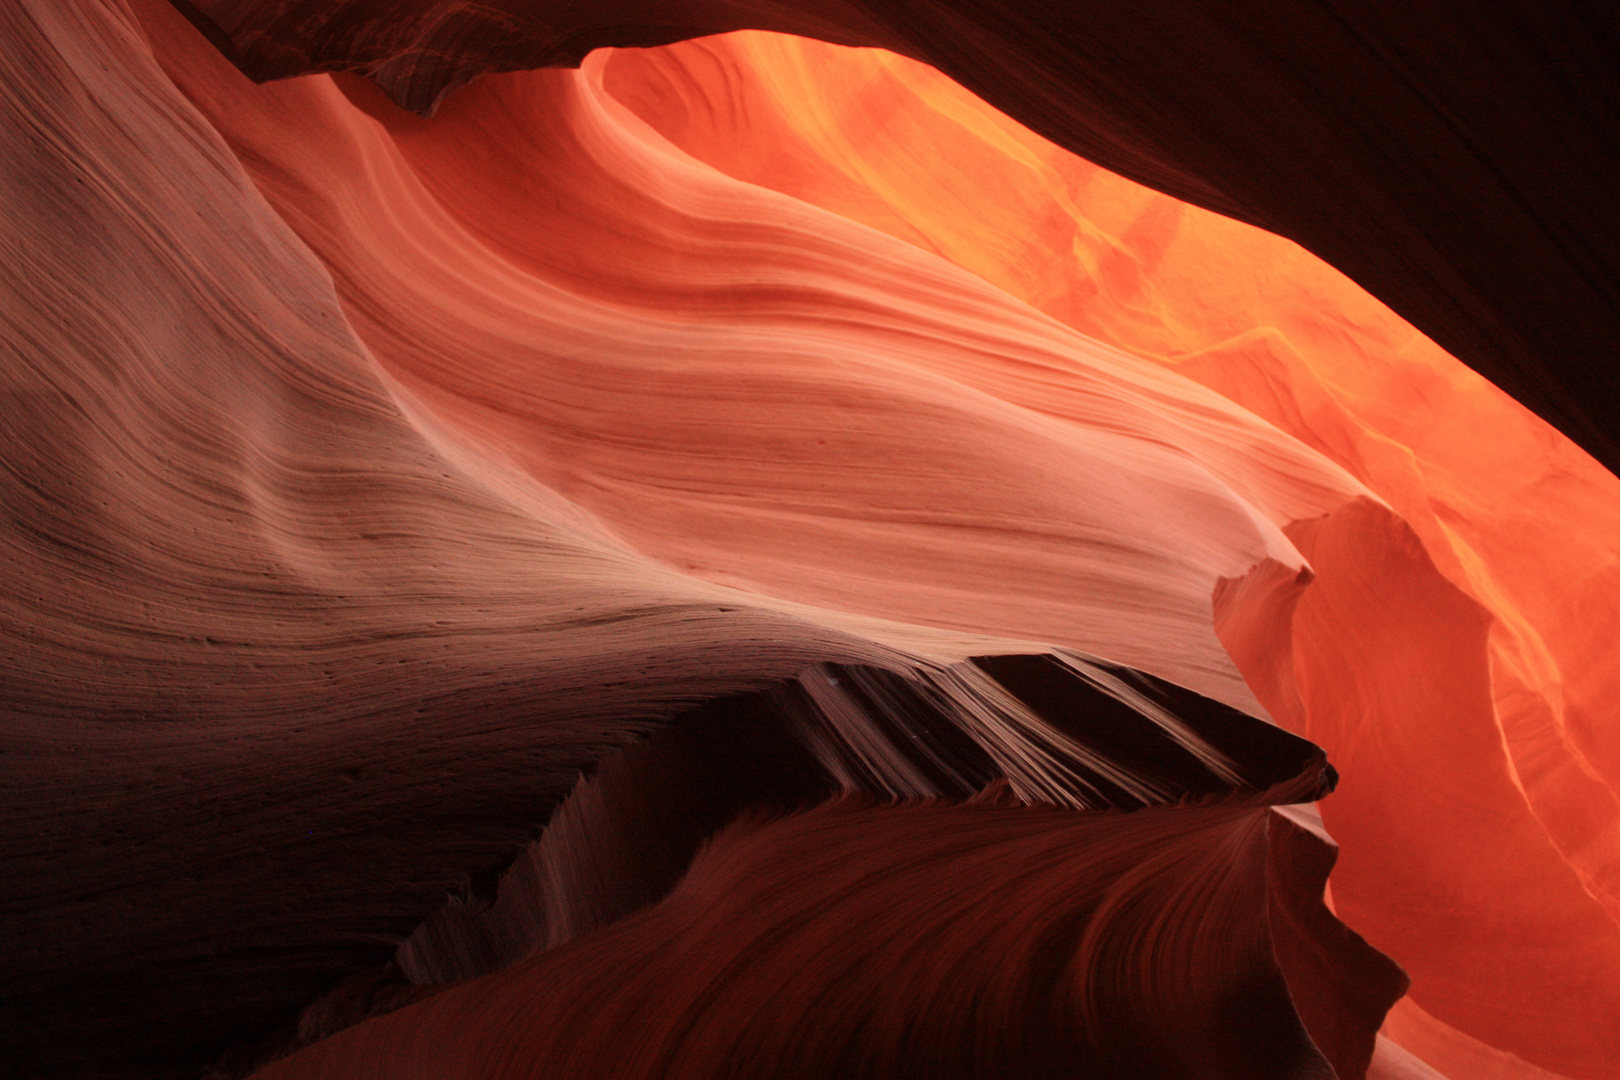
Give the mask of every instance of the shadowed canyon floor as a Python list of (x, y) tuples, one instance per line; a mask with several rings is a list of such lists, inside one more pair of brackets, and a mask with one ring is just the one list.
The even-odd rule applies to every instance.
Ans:
[[(1297, 4), (1269, 65), (1223, 85), (1252, 105), (1311, 90), (1339, 107), (1276, 111), (1260, 142), (1192, 100), (1254, 53), (1253, 12), (1209, 28), (1168, 2), (1114, 18), (931, 5), (570, 8), (523, 2), (372, 5), (4, 0), (0, 382), (0, 664), (0, 951), (10, 962), (0, 1056), (20, 1076), (686, 1076), (1612, 1078), (1620, 1035), (1620, 480), (1527, 406), (1603, 457), (1612, 376), (1590, 359), (1605, 292), (1603, 156), (1571, 188), (1567, 160), (1593, 146), (1602, 44), (1553, 48), (1580, 20), (1529, 15), (1516, 53), (1484, 12), (1468, 25), (1532, 110), (1550, 93), (1587, 103), (1541, 129), (1539, 166), (1490, 156), (1519, 129), (1428, 30), (1469, 21), (1413, 4), (1407, 16)], [(1397, 94), (1347, 58), (1345, 41), (1426, 75)], [(1142, 81), (1193, 36), (1208, 55), (1178, 83)], [(1294, 235), (1375, 290), (1390, 308), (1291, 242), (1171, 195)], [(1377, 158), (1429, 138), (1425, 168), (1394, 182)], [(1393, 306), (1519, 397), (1511, 399), (1394, 314)], [(1171, 24), (1131, 62), (1098, 51)], [(1172, 193), (1159, 194), (1078, 158), (1043, 135)]]

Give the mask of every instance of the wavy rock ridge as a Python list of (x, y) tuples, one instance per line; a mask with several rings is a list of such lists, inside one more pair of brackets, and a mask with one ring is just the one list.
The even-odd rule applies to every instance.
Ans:
[(1151, 187), (1296, 240), (1345, 272), (1614, 469), (1620, 401), (1606, 350), (1615, 324), (1620, 226), (1620, 154), (1614, 121), (1620, 113), (1620, 16), (1602, 6), (1516, 2), (1476, 6), (1274, 0), (1215, 10), (1177, 0), (1119, 5), (1026, 5), (943, 0), (738, 4), (726, 0), (562, 5), (533, 0), (469, 4), (454, 0), (352, 0), (315, 9), (289, 0), (188, 0), (182, 5), (252, 77), (271, 80), (310, 71), (364, 70), (406, 108), (429, 112), (449, 89), (485, 72), (580, 62), (593, 47), (661, 44), (732, 29), (771, 30), (888, 49), (929, 63), (1063, 147)]
[[(1318, 903), (1322, 877), (1292, 883), (1281, 866), (1296, 826), (1273, 810), (1157, 809), (1117, 815), (923, 804), (877, 807), (835, 803), (770, 823), (740, 822), (715, 839), (666, 901), (597, 934), (335, 1036), (261, 1073), (265, 1077), (348, 1076), (999, 1076), (1332, 1077), (1336, 1073), (1300, 1020), (1272, 942), (1279, 931), (1267, 913), (1292, 902)], [(1389, 997), (1342, 991), (1333, 1015), (1378, 1016), (1389, 1001), (1390, 974), (1358, 939), (1325, 944), (1312, 934), (1312, 960), (1338, 973), (1370, 966)], [(1372, 1051), (1364, 1037), (1337, 1075), (1356, 1075)], [(1294, 973), (1313, 983), (1324, 974), (1320, 966)]]
[[(15, 958), (5, 1056), (27, 1075), (195, 1075), (208, 1064), (269, 1075), (946, 1075), (1387, 1076), (1609, 1076), (1616, 1023), (1615, 744), (1603, 712), (1614, 477), (1298, 249), (1133, 188), (1063, 153), (912, 60), (761, 34), (585, 56), (597, 44), (655, 44), (766, 17), (771, 28), (921, 54), (1073, 145), (1076, 83), (1000, 75), (1026, 25), (940, 56), (892, 37), (893, 11), (576, 12), (559, 28), (535, 6), (399, 7), (380, 25), (364, 6), (184, 5), (18, 0), (3, 7), (6, 175), (4, 502), (4, 954)], [(1325, 796), (1335, 775), (1318, 748), (1349, 778), (1322, 810), (1346, 851), (1323, 904), (1336, 849), (1310, 811), (1272, 808)], [(353, 73), (253, 86), (225, 57), (257, 76), (362, 68), (420, 118)], [(1149, 178), (1224, 210), (1212, 172)], [(1496, 458), (1462, 435), (1482, 409), (1497, 435)], [(1268, 302), (1241, 281), (1288, 276), (1296, 295)], [(1452, 267), (1444, 306), (1491, 290)], [(906, 24), (923, 37), (961, 16), (939, 8)], [(1490, 496), (1511, 460), (1517, 504)], [(1546, 528), (1559, 515), (1592, 521), (1591, 534)]]
[[(1611, 1031), (1608, 995), (1616, 859), (1607, 832), (1614, 817), (1613, 635), (1615, 478), (1340, 276), (1291, 244), (1136, 186), (1060, 151), (928, 69), (889, 54), (840, 50), (801, 40), (745, 33), (646, 52), (618, 51), (606, 67), (605, 84), (660, 131), (729, 174), (790, 193), (946, 256), (1088, 335), (1174, 368), (1247, 407), (1339, 463), (1396, 508), (1412, 530), (1358, 511), (1334, 525), (1348, 560), (1387, 565), (1389, 575), (1357, 572), (1363, 600), (1292, 634), (1340, 586), (1323, 578), (1330, 563), (1311, 557), (1318, 587), (1300, 611), (1297, 572), (1275, 565), (1244, 580), (1245, 600), (1217, 617), (1223, 643), (1277, 718), (1327, 745), (1335, 761), (1358, 760), (1367, 800), (1342, 795), (1323, 808), (1336, 833), (1368, 836), (1356, 851), (1407, 854), (1377, 863), (1354, 856), (1336, 874), (1340, 898), (1366, 897), (1353, 920), (1418, 974), (1414, 998), (1494, 1040), (1564, 1052), (1581, 1030)], [(1502, 959), (1547, 947), (1522, 935), (1523, 925), (1569, 924), (1575, 910), (1595, 962), (1577, 990), (1563, 980), (1584, 964), (1571, 951), (1530, 965), (1560, 971), (1557, 990)], [(1417, 929), (1410, 914), (1444, 892), (1455, 929)], [(1419, 798), (1403, 815), (1391, 815), (1374, 775)], [(1383, 611), (1397, 589), (1429, 598), (1393, 621)], [(1435, 857), (1445, 851), (1498, 852), (1490, 867)], [(1372, 615), (1385, 629), (1354, 650), (1344, 643)], [(1311, 710), (1297, 698), (1301, 677), (1320, 688)], [(1501, 782), (1486, 807), (1474, 795), (1487, 775)], [(1388, 873), (1400, 866), (1433, 868), (1401, 882)], [(1342, 691), (1347, 670), (1361, 689), (1352, 707)], [(1446, 940), (1435, 954), (1430, 982), (1421, 955)], [(1445, 1002), (1433, 996), (1441, 979), (1456, 987)], [(1272, 612), (1253, 623), (1240, 610)], [(1431, 697), (1417, 685), (1446, 685)]]

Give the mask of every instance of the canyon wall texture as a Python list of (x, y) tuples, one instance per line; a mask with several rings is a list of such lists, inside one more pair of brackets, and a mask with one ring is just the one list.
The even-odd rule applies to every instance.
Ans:
[[(891, 54), (842, 50), (781, 36), (741, 34), (651, 51), (617, 51), (606, 68), (605, 84), (674, 141), (727, 173), (784, 191), (940, 253), (1088, 335), (1164, 364), (1236, 400), (1345, 467), (1395, 508), (1414, 534), (1374, 544), (1358, 527), (1342, 551), (1352, 560), (1392, 543), (1416, 601), (1387, 633), (1406, 633), (1450, 608), (1448, 640), (1484, 642), (1468, 665), (1476, 689), (1440, 688), (1424, 663), (1384, 671), (1366, 659), (1382, 649), (1341, 649), (1331, 665), (1304, 658), (1277, 664), (1292, 648), (1262, 626), (1225, 619), (1222, 640), (1276, 717), (1319, 740), (1341, 764), (1373, 727), (1384, 758), (1396, 732), (1477, 730), (1494, 764), (1477, 773), (1450, 752), (1408, 743), (1409, 778), (1424, 775), (1428, 810), (1404, 818), (1381, 810), (1389, 792), (1368, 790), (1362, 825), (1352, 824), (1349, 790), (1323, 807), (1336, 833), (1374, 826), (1381, 852), (1395, 845), (1481, 852), (1503, 841), (1502, 814), (1522, 817), (1531, 838), (1545, 829), (1577, 879), (1565, 878), (1570, 897), (1616, 910), (1609, 828), (1614, 817), (1612, 737), (1616, 637), (1613, 622), (1617, 489), (1612, 476), (1341, 276), (1289, 243), (1139, 187), (1051, 146), (933, 71)], [(1420, 898), (1446, 888), (1459, 920), (1482, 932), (1478, 897), (1462, 897), (1444, 872), (1419, 881), (1361, 880), (1353, 852), (1336, 874), (1338, 897)], [(1501, 923), (1500, 945), (1481, 949), (1468, 982), (1476, 994), (1535, 917), (1527, 912)], [(1482, 812), (1458, 815), (1482, 776), (1505, 770), (1512, 783)], [(1316, 631), (1322, 644), (1354, 634), (1343, 609)], [(1439, 576), (1485, 609), (1482, 613), (1409, 575)], [(1319, 699), (1311, 711), (1292, 700), (1309, 662)], [(1550, 884), (1527, 857), (1514, 856), (1501, 871)], [(1276, 567), (1248, 587), (1288, 591), (1293, 576)], [(1367, 577), (1363, 621), (1393, 584)], [(1338, 701), (1346, 669), (1369, 698)], [(1303, 606), (1303, 619), (1337, 588), (1323, 580)], [(1474, 839), (1436, 842), (1433, 832), (1481, 829)], [(1523, 1016), (1536, 1015), (1544, 990), (1523, 997)], [(1380, 941), (1371, 912), (1352, 921)], [(1443, 795), (1441, 776), (1455, 764), (1456, 788)], [(1407, 946), (1397, 953), (1418, 974), (1418, 954)], [(1319, 579), (1327, 570), (1320, 552), (1310, 557)]]
[(1619, 484), (1613, 424), (1612, 38), (1572, 11), (1278, 3), (1218, 15), (1167, 2), (1107, 14), (1036, 5), (601, 5), (10, 0), (0, 4), (3, 169), (0, 653), (4, 1058), (19, 1076), (938, 1076), (1615, 1077), (1620, 1028)]
[(429, 112), (447, 91), (482, 72), (578, 62), (595, 46), (661, 44), (724, 30), (773, 30), (885, 48), (925, 61), (1054, 142), (1129, 178), (1296, 240), (1368, 288), (1439, 343), (1543, 416), (1612, 469), (1620, 465), (1620, 393), (1610, 356), (1620, 272), (1620, 85), (1620, 13), (1605, 5), (1520, 0), (1461, 6), (1436, 2), (1281, 0), (1225, 5), (1159, 0), (1128, 5), (917, 0), (743, 4), (697, 0), (559, 4), (536, 0), (358, 0), (316, 6), (288, 0), (187, 0), (182, 4), (246, 73), (264, 80), (310, 71), (365, 70), (407, 109)]

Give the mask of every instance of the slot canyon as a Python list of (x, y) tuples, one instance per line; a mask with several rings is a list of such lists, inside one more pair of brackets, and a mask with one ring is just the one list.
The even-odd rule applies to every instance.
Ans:
[(0, 1080), (658, 1080), (1620, 1080), (1620, 9), (1555, 0), (1138, 0), (578, 0), (0, 0), (0, 960)]

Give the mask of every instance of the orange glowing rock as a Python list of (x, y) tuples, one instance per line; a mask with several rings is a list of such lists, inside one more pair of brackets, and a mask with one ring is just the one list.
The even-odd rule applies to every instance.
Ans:
[[(1294, 569), (1278, 566), (1227, 585), (1225, 643), (1273, 716), (1326, 745), (1368, 802), (1342, 794), (1323, 808), (1340, 839), (1382, 822), (1337, 872), (1336, 889), (1358, 897), (1351, 922), (1414, 967), (1414, 997), (1479, 1036), (1580, 1075), (1601, 1075), (1620, 1026), (1620, 828), (1620, 730), (1605, 721), (1620, 690), (1620, 481), (1539, 419), (1449, 356), (1347, 279), (1290, 242), (1126, 182), (1044, 141), (925, 66), (878, 50), (850, 50), (778, 35), (739, 33), (653, 50), (618, 50), (607, 65), (604, 85), (680, 146), (729, 173), (829, 208), (947, 257), (1087, 334), (1199, 380), (1332, 458), (1399, 512), (1414, 532), (1368, 536), (1330, 570), (1312, 558), (1317, 584), (1299, 592)], [(1324, 576), (1387, 572), (1415, 558), (1476, 613), (1456, 625), (1439, 600), (1404, 645), (1357, 639), (1354, 619), (1317, 627), (1307, 648), (1291, 606), (1304, 597), (1301, 620), (1344, 585)], [(1391, 875), (1427, 866), (1435, 881), (1495, 881), (1450, 927), (1419, 917)], [(1443, 764), (1464, 788), (1500, 784), (1490, 814), (1459, 809), (1463, 795), (1430, 785), (1423, 812), (1388, 813), (1385, 783), (1411, 794), (1422, 770)], [(1405, 781), (1375, 765), (1348, 765), (1361, 739), (1384, 745), (1417, 725), (1428, 732)], [(1471, 664), (1474, 689), (1438, 691), (1446, 709), (1419, 709), (1414, 683), (1440, 686), (1412, 659), (1436, 649), (1427, 662), (1456, 677)], [(1356, 736), (1326, 726), (1358, 687), (1381, 698), (1363, 702)], [(1502, 859), (1500, 875), (1447, 863), (1445, 850)], [(1477, 736), (1501, 743), (1497, 756), (1465, 765), (1460, 750)], [(1394, 597), (1405, 587), (1375, 574), (1362, 587)], [(1521, 940), (1524, 925), (1564, 927), (1553, 938)], [(1426, 973), (1425, 948), (1446, 954)], [(1502, 920), (1503, 941), (1489, 940), (1491, 920)], [(1298, 704), (1295, 679), (1315, 682)], [(1512, 829), (1523, 835), (1524, 851), (1507, 844)]]
[(1316, 453), (1192, 382), (1080, 336), (950, 263), (793, 199), (727, 178), (675, 149), (601, 89), (604, 54), (580, 70), (489, 76), (449, 100), (431, 121), (402, 112), (357, 77), (315, 77), (254, 88), (187, 29), (170, 68), (258, 177), (265, 195), (329, 266), (357, 332), (423, 413), (475, 454), (511, 463), (635, 548), (688, 573), (796, 603), (915, 624), (1061, 645), (1105, 655), (1246, 708), (1256, 705), (1212, 632), (1210, 597), (1217, 583), (1268, 557), (1299, 565), (1279, 526), (1338, 507), (1365, 489)]
[[(915, 60), (755, 32), (586, 57), (581, 68), (484, 75), (423, 119), (353, 72), (254, 86), (166, 1), (21, 0), (0, 9), (0, 148), (6, 155), (4, 314), (0, 616), (7, 948), (27, 1070), (192, 1066), (304, 1017), (260, 1058), (327, 1036), (263, 1075), (909, 1075), (1225, 1076), (1615, 1080), (1620, 1024), (1620, 480), (1321, 261), (1286, 241), (1129, 183), (1046, 142)], [(427, 48), (408, 18), (376, 32), (408, 51), (373, 73), (429, 102), (481, 62)], [(300, 42), (281, 0), (227, 18), (290, 74), (337, 40)], [(881, 13), (778, 6), (785, 25), (861, 41), (892, 33)], [(544, 4), (454, 5), (482, 49)], [(1052, 125), (1081, 99), (1030, 91), (1023, 67), (1000, 88)], [(1181, 177), (1148, 147), (1144, 169), (1236, 210), (1217, 187), (1243, 176)], [(724, 4), (637, 34), (659, 41), (740, 18)], [(498, 896), (457, 882), (521, 851)], [(726, 724), (706, 743), (680, 724), (719, 710)], [(306, 23), (365, 28), (364, 3)], [(1277, 212), (1307, 225), (1325, 216), (1284, 196)], [(1423, 294), (1442, 325), (1467, 303)], [(418, 0), (398, 10), (455, 30)], [(541, 34), (542, 60), (579, 59)]]

